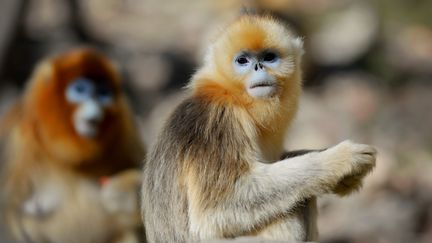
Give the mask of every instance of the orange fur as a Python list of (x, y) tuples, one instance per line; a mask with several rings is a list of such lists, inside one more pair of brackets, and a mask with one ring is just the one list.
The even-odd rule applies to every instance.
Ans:
[[(100, 176), (114, 176), (121, 171), (139, 168), (144, 152), (129, 108), (121, 88), (120, 77), (111, 63), (101, 54), (91, 49), (81, 48), (64, 53), (43, 62), (36, 68), (26, 88), (23, 97), (5, 118), (3, 123), (7, 131), (3, 139), (5, 143), (3, 179), (5, 183), (6, 212), (10, 223), (18, 238), (23, 237), (22, 226), (37, 243), (52, 236), (62, 242), (98, 242), (109, 239), (111, 235), (118, 231), (111, 221), (109, 214), (103, 210), (98, 198), (97, 182)], [(72, 80), (84, 76), (106, 84), (114, 91), (114, 103), (105, 109), (105, 117), (100, 126), (101, 132), (93, 139), (83, 138), (76, 133), (72, 123), (72, 117), (76, 108), (73, 104), (68, 103), (65, 98), (65, 89)], [(61, 208), (42, 224), (39, 218), (21, 216), (23, 203), (40, 190), (57, 184), (64, 203)], [(94, 236), (74, 235), (79, 228), (86, 225), (96, 227)], [(87, 209), (83, 209), (87, 203)]]

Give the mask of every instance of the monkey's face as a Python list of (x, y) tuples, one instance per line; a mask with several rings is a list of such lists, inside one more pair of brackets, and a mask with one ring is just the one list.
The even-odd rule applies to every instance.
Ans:
[(68, 102), (75, 107), (72, 118), (73, 127), (78, 135), (87, 138), (95, 138), (101, 131), (100, 127), (105, 118), (107, 111), (106, 109), (113, 105), (114, 101), (114, 92), (105, 82), (96, 82), (90, 79), (84, 77), (80, 77), (70, 82), (65, 91), (65, 97)]
[(250, 50), (245, 50), (240, 52), (233, 58), (233, 68), (236, 75), (243, 76), (245, 88), (249, 95), (255, 98), (266, 98), (274, 96), (277, 92), (278, 86), (277, 78), (271, 72), (272, 69), (276, 69), (279, 67), (281, 60), (277, 51), (271, 50), (258, 51), (258, 52)]
[(108, 60), (98, 53), (87, 49), (79, 49), (58, 56), (42, 64), (36, 71), (27, 90), (27, 106), (35, 122), (42, 141), (57, 158), (72, 163), (95, 160), (109, 150), (120, 138), (123, 131), (122, 122), (125, 103), (118, 75)]
[(106, 58), (94, 52), (89, 51), (79, 52), (78, 50), (74, 57), (74, 53), (64, 57), (55, 64), (56, 71), (54, 76), (56, 80), (52, 80), (56, 83), (58, 91), (62, 92), (60, 99), (64, 103), (65, 109), (70, 109), (66, 118), (75, 135), (82, 140), (92, 140), (99, 143), (104, 142), (109, 138), (109, 134), (115, 133), (117, 129), (116, 125), (119, 96), (121, 96), (120, 86), (116, 74), (109, 64)]
[(245, 17), (229, 27), (223, 35), (218, 38), (211, 50), (210, 59), (213, 59), (218, 72), (227, 79), (237, 83), (251, 97), (255, 99), (266, 99), (274, 97), (279, 97), (293, 88), (292, 84), (298, 87), (300, 81), (295, 76), (299, 64), (302, 43), (300, 39), (295, 37), (281, 24), (270, 18), (263, 18)]

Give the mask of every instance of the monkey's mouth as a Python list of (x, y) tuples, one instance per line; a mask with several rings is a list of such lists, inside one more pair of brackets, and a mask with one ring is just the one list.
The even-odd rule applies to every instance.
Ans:
[(99, 131), (99, 122), (85, 120), (83, 119), (75, 121), (75, 127), (76, 131), (80, 136), (91, 139), (91, 138), (95, 138), (98, 135)]
[(258, 82), (254, 84), (253, 84), (248, 88), (252, 89), (256, 88), (269, 87), (274, 87), (277, 85), (273, 82), (265, 81), (261, 82)]
[(259, 81), (261, 82), (257, 82), (250, 85), (249, 86), (247, 90), (250, 96), (257, 98), (268, 98), (272, 97), (276, 94), (277, 86), (275, 82), (269, 81)]

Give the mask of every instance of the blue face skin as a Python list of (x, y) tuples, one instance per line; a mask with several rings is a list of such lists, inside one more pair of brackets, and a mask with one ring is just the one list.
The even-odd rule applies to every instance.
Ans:
[(246, 89), (249, 95), (255, 98), (259, 99), (272, 97), (276, 94), (277, 90), (277, 81), (273, 75), (268, 71), (272, 69), (276, 69), (280, 68), (281, 61), (279, 56), (276, 51), (269, 50), (265, 50), (258, 53), (249, 51), (242, 51), (234, 58), (233, 63), (234, 70), (240, 75), (246, 78)]
[(109, 87), (102, 84), (98, 84), (93, 81), (89, 79), (83, 78), (79, 78), (69, 84), (66, 90), (66, 98), (70, 103), (79, 104), (87, 101), (92, 99), (99, 104), (104, 107), (108, 106), (112, 104), (114, 99), (113, 94)]
[(114, 95), (110, 87), (102, 83), (98, 83), (86, 78), (78, 78), (69, 84), (66, 90), (65, 94), (67, 102), (77, 105), (73, 115), (73, 124), (77, 134), (83, 137), (91, 139), (96, 137), (100, 133), (99, 124), (104, 120), (105, 114), (105, 108), (113, 104), (114, 100)]

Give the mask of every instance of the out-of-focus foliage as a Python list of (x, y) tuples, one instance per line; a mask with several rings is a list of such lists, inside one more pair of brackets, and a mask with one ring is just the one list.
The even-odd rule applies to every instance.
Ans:
[(379, 153), (376, 171), (366, 178), (364, 189), (359, 193), (344, 199), (328, 196), (320, 201), (319, 225), (323, 242), (432, 242), (432, 234), (432, 1), (424, 0), (409, 1), (399, 0), (278, 0), (220, 1), (164, 0), (0, 0), (0, 115), (20, 92), (36, 61), (44, 56), (81, 44), (96, 46), (116, 60), (126, 80), (125, 84), (142, 127), (142, 135), (148, 146), (152, 144), (164, 119), (183, 96), (181, 90), (202, 58), (204, 44), (222, 24), (238, 16), (243, 6), (274, 14), (292, 26), (298, 34), (304, 37), (306, 52), (304, 62), (305, 89), (297, 119), (287, 137), (287, 149), (327, 147), (347, 138), (377, 146)]

